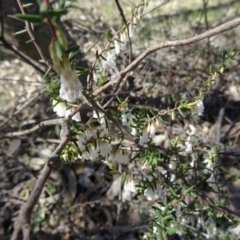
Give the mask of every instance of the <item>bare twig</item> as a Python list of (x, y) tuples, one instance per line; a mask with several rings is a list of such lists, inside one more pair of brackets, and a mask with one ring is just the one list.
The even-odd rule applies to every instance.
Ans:
[[(45, 64), (49, 67), (47, 68), (51, 68), (53, 69), (52, 65), (50, 64), (41, 47), (37, 42), (36, 40), (32, 26), (30, 23), (31, 22), (25, 21), (25, 23), (26, 29), (29, 35), (35, 46), (41, 57), (44, 60)], [(19, 7), (22, 13), (22, 14), (26, 14), (25, 9), (24, 10), (22, 0), (17, 0)]]
[(36, 205), (39, 198), (42, 190), (52, 170), (53, 169), (57, 167), (60, 163), (60, 161), (61, 161), (59, 156), (61, 152), (64, 148), (68, 142), (70, 137), (70, 131), (68, 125), (69, 124), (62, 119), (60, 119), (59, 121), (58, 119), (60, 125), (62, 126), (60, 135), (61, 141), (60, 143), (53, 153), (44, 166), (32, 191), (29, 197), (24, 205), (21, 209), (19, 214), (14, 224), (14, 231), (11, 237), (11, 240), (16, 240), (21, 239), (21, 235), (23, 240), (30, 240), (31, 218), (32, 213), (35, 205)]
[(129, 65), (129, 66), (122, 70), (114, 81), (110, 81), (99, 89), (96, 89), (92, 96), (95, 97), (97, 96), (110, 87), (115, 84), (118, 84), (126, 74), (132, 70), (145, 58), (150, 54), (156, 51), (164, 48), (181, 46), (190, 44), (198, 42), (202, 40), (219, 34), (223, 32), (231, 29), (240, 25), (240, 17), (238, 17), (221, 25), (196, 36), (180, 40), (166, 41), (160, 43), (154, 46), (149, 48), (145, 51)]
[(1, 138), (7, 138), (11, 137), (22, 136), (28, 134), (29, 134), (38, 130), (43, 127), (48, 126), (59, 124), (60, 124), (61, 119), (50, 119), (52, 120), (48, 120), (41, 122), (35, 126), (33, 128), (21, 131), (9, 133), (4, 134), (0, 135)]
[(130, 36), (129, 31), (129, 27), (127, 23), (127, 21), (122, 8), (119, 2), (119, 0), (115, 0), (115, 2), (116, 4), (121, 17), (122, 17), (122, 19), (127, 29), (127, 33), (129, 44), (129, 54), (130, 52), (129, 59), (129, 64), (132, 60), (132, 45)]

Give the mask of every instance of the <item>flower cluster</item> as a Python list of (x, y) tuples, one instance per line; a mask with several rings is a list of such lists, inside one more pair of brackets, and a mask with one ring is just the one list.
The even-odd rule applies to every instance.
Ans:
[(99, 139), (95, 128), (91, 128), (89, 127), (84, 130), (84, 134), (83, 132), (78, 134), (77, 137), (77, 144), (81, 153), (80, 158), (82, 158), (90, 160), (95, 160), (99, 158), (103, 158), (107, 161), (125, 164), (128, 164), (131, 158), (130, 153), (124, 150), (117, 148), (113, 148), (110, 141), (107, 139), (101, 138), (103, 139)]
[(155, 136), (155, 134), (157, 130), (160, 126), (160, 122), (158, 118), (154, 118), (149, 124), (145, 125), (143, 129), (142, 134), (140, 137), (139, 141), (139, 145), (143, 146), (147, 143), (151, 141)]
[(95, 90), (97, 86), (99, 77), (101, 73), (103, 70), (107, 70), (112, 67), (116, 66), (116, 59), (119, 54), (123, 51), (127, 49), (128, 40), (134, 37), (134, 28), (137, 24), (138, 21), (141, 17), (141, 15), (143, 11), (144, 6), (148, 6), (149, 1), (143, 0), (141, 0), (140, 3), (135, 9), (131, 18), (122, 29), (120, 29), (108, 43), (105, 49), (99, 54), (99, 58), (95, 64), (94, 64), (98, 68), (93, 70), (93, 76), (92, 89)]
[[(58, 116), (62, 117), (66, 117), (70, 115), (75, 109), (75, 107), (71, 107), (66, 103), (74, 104), (78, 99), (82, 99), (82, 85), (77, 76), (76, 72), (71, 67), (69, 60), (66, 58), (63, 59), (63, 64), (61, 70), (60, 76), (61, 84), (59, 92), (59, 96), (61, 99), (66, 101), (67, 103), (63, 102), (58, 102), (54, 100), (53, 102), (54, 108), (53, 106), (53, 111), (57, 113)], [(76, 121), (81, 121), (80, 113), (78, 112), (71, 118)]]
[[(59, 97), (64, 101), (59, 101), (53, 100), (53, 111), (57, 113), (58, 116), (62, 117), (66, 117), (70, 115), (76, 109), (73, 105), (78, 99), (82, 99), (82, 92), (83, 90), (82, 85), (78, 78), (75, 70), (71, 66), (70, 62), (65, 53), (68, 47), (66, 37), (56, 24), (54, 25), (57, 35), (57, 39), (52, 39), (51, 43), (49, 47), (52, 60), (56, 72), (60, 74), (60, 78), (61, 84), (59, 92)], [(76, 121), (81, 121), (81, 117), (79, 112), (71, 118)]]

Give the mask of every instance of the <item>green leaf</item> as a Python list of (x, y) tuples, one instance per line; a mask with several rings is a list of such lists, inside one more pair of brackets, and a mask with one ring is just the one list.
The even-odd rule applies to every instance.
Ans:
[(51, 68), (48, 68), (48, 69), (45, 74), (44, 73), (43, 79), (47, 78), (47, 77), (51, 70)]
[(14, 16), (18, 19), (23, 21), (27, 21), (35, 24), (42, 22), (43, 19), (42, 16), (33, 14), (15, 14)]
[(179, 197), (177, 193), (176, 193), (172, 187), (169, 187), (172, 194), (175, 198), (178, 198)]
[(22, 30), (17, 32), (13, 35), (19, 35), (27, 32), (27, 30), (25, 29)]
[(49, 16), (53, 17), (52, 18), (52, 22), (57, 22), (59, 21), (61, 16), (67, 14), (68, 12), (68, 10), (63, 8), (61, 8), (51, 11), (48, 12)]
[(80, 47), (77, 45), (73, 46), (72, 46), (67, 49), (66, 53), (69, 54), (72, 52), (74, 52), (79, 51)]
[(49, 9), (49, 5), (45, 3), (42, 3), (40, 6), (40, 15), (41, 13), (42, 17), (46, 17), (48, 13)]
[(33, 3), (26, 3), (28, 4), (23, 4), (23, 6), (21, 7), (26, 8), (33, 6)]
[(105, 32), (105, 37), (108, 42), (112, 41), (111, 40), (111, 36), (110, 38), (109, 33)]
[(32, 43), (36, 40), (35, 39), (31, 39), (27, 41), (26, 40), (26, 44)]
[(54, 45), (56, 52), (57, 57), (60, 59), (62, 58), (63, 53), (61, 45), (57, 39), (54, 43)]
[(184, 190), (183, 193), (185, 195), (191, 192), (192, 192), (195, 187), (195, 185), (194, 185), (189, 188)]
[(78, 51), (74, 51), (76, 52), (70, 52), (69, 57), (69, 61), (71, 61), (75, 59), (78, 53)]

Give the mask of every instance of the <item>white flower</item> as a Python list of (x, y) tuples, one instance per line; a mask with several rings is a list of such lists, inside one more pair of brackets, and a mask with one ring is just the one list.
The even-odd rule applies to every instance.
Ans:
[(57, 103), (54, 99), (53, 101), (53, 105), (56, 105), (53, 107), (53, 111), (57, 113), (56, 114), (60, 117), (65, 117), (66, 108), (65, 103), (61, 102), (60, 101), (57, 105)]
[(148, 188), (144, 191), (144, 195), (146, 196), (148, 201), (150, 201), (158, 199), (160, 196), (161, 198), (162, 191), (162, 187), (161, 189), (160, 184), (157, 184), (156, 189), (153, 190), (153, 189), (149, 187), (150, 188)]
[(93, 118), (98, 119), (101, 124), (105, 124), (104, 114), (101, 112), (96, 112), (94, 109), (93, 114)]
[(198, 120), (200, 116), (202, 116), (204, 111), (204, 107), (203, 102), (201, 99), (195, 106), (193, 110), (193, 115), (196, 121), (197, 120)]
[(194, 126), (190, 124), (189, 124), (188, 128), (190, 129), (186, 131), (187, 134), (191, 136), (191, 135), (195, 135), (196, 131), (196, 130), (195, 126)]
[(190, 166), (193, 168), (195, 164), (195, 162), (193, 158), (191, 162), (190, 161)]
[(122, 34), (121, 32), (120, 39), (121, 43), (120, 46), (121, 50), (125, 50), (126, 48), (126, 44), (127, 36), (125, 30)]
[(107, 53), (107, 58), (106, 59), (109, 65), (116, 65), (115, 59), (116, 59), (115, 51), (110, 51), (108, 52)]
[(123, 112), (121, 116), (122, 120), (122, 124), (123, 126), (127, 126), (128, 120), (130, 120), (132, 118), (132, 114), (129, 112), (126, 113), (125, 111), (124, 114)]
[(149, 137), (152, 138), (156, 137), (155, 136), (156, 129), (154, 123), (153, 122), (151, 123), (147, 126), (147, 132), (149, 133)]
[(110, 161), (112, 161), (124, 164), (128, 164), (130, 160), (130, 158), (129, 154), (126, 154), (128, 153), (121, 150), (116, 150), (118, 151), (112, 151), (109, 156), (108, 159)]
[(82, 85), (77, 76), (74, 70), (70, 73), (69, 71), (70, 76), (69, 74), (67, 80), (63, 74), (62, 73), (60, 78), (61, 80), (61, 85), (59, 93), (59, 95), (62, 99), (67, 101), (68, 102), (72, 103), (76, 102), (77, 99), (81, 99), (82, 97)]
[(158, 167), (157, 169), (161, 174), (165, 175), (167, 173), (167, 169), (166, 171), (163, 167)]
[(129, 28), (129, 37), (132, 38), (133, 38), (134, 34), (133, 30), (133, 26), (134, 25), (130, 24), (128, 30)]
[(94, 160), (98, 158), (99, 156), (99, 147), (97, 143), (96, 147), (94, 144), (91, 144), (89, 145), (88, 146), (89, 159), (91, 160)]
[[(56, 114), (60, 117), (67, 117), (73, 112), (75, 108), (71, 107), (73, 108), (68, 108), (66, 104), (62, 102), (60, 102), (56, 104), (56, 102), (57, 101), (53, 100), (53, 105), (56, 105), (53, 107), (53, 111), (57, 113)], [(74, 120), (78, 122), (82, 121), (81, 120), (81, 117), (79, 112), (78, 112), (71, 118)]]
[(203, 169), (203, 173), (207, 174), (212, 172), (213, 170), (213, 161), (211, 159), (207, 158), (208, 159), (204, 160), (205, 161), (203, 162), (207, 164), (204, 170)]
[(86, 141), (83, 135), (82, 134), (77, 136), (78, 140), (77, 143), (80, 150), (82, 151), (86, 150)]
[(135, 136), (137, 135), (137, 131), (136, 127), (132, 127), (131, 133), (134, 137)]
[(187, 139), (187, 141), (185, 143), (186, 147), (185, 152), (190, 153), (192, 153), (192, 145), (190, 135)]
[(86, 136), (86, 139), (89, 140), (93, 138), (94, 139), (98, 138), (97, 137), (97, 130), (89, 126), (89, 127), (86, 128), (84, 132)]
[(124, 184), (124, 190), (131, 192), (136, 193), (136, 189), (134, 181), (128, 181), (128, 182)]
[(116, 55), (119, 55), (120, 53), (120, 49), (121, 51), (120, 46), (121, 46), (118, 40), (116, 40), (114, 41), (115, 51)]
[(96, 71), (93, 71), (93, 78), (92, 87), (94, 91), (97, 87), (98, 81), (98, 75)]
[[(59, 93), (60, 98), (70, 103), (75, 103), (77, 99), (82, 99), (82, 85), (77, 76), (76, 72), (71, 67), (70, 63), (68, 59), (63, 59), (63, 66), (61, 66), (60, 73), (61, 71), (60, 78), (61, 84), (60, 88)], [(54, 106), (53, 111), (56, 112), (58, 116), (62, 117), (66, 117), (70, 115), (74, 110), (74, 106), (69, 108), (65, 103), (58, 103), (56, 106), (56, 101), (53, 101)], [(76, 113), (73, 117), (72, 119), (77, 121), (81, 121), (80, 113)]]
[(125, 113), (124, 112), (121, 116), (122, 120), (122, 124), (123, 126), (127, 126), (127, 118)]
[(149, 137), (149, 133), (148, 133), (146, 128), (143, 132), (143, 134), (144, 135), (140, 136), (139, 145), (144, 146), (144, 144), (148, 143), (151, 139)]
[[(169, 164), (169, 168), (173, 170), (177, 169), (176, 168), (176, 161), (174, 161), (172, 160)], [(172, 182), (176, 179), (176, 175), (175, 174), (171, 174), (171, 178), (170, 181)]]
[(99, 152), (102, 157), (107, 157), (109, 154), (111, 150), (111, 144), (106, 141), (100, 141), (99, 144)]

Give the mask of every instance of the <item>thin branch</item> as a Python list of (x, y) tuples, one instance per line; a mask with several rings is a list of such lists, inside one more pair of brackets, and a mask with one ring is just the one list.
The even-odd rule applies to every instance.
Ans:
[(204, 39), (214, 36), (231, 29), (236, 27), (240, 25), (240, 17), (238, 17), (221, 25), (196, 36), (180, 40), (166, 41), (160, 43), (154, 46), (149, 48), (145, 51), (138, 57), (127, 67), (123, 70), (116, 76), (106, 84), (100, 88), (95, 90), (95, 92), (91, 95), (94, 97), (98, 96), (100, 94), (104, 91), (109, 88), (113, 85), (118, 84), (127, 73), (137, 67), (140, 62), (150, 54), (158, 50), (165, 48), (171, 47), (175, 47), (187, 45), (198, 42)]
[(4, 47), (14, 53), (14, 54), (25, 62), (32, 66), (38, 71), (43, 74), (46, 72), (46, 67), (37, 62), (26, 55), (22, 52), (21, 52), (13, 46), (7, 42), (3, 35), (0, 36), (0, 41), (3, 43)]
[(11, 240), (17, 240), (21, 238), (21, 235), (23, 240), (30, 240), (30, 233), (31, 225), (30, 227), (31, 221), (31, 217), (34, 207), (37, 203), (43, 188), (52, 170), (57, 167), (60, 163), (61, 160), (59, 156), (61, 152), (67, 144), (70, 138), (70, 131), (68, 125), (69, 124), (62, 119), (58, 120), (60, 125), (62, 126), (60, 135), (61, 141), (60, 143), (53, 153), (52, 152), (52, 157), (50, 157), (44, 166), (32, 191), (29, 197), (22, 208), (21, 209), (19, 214), (14, 224), (14, 231), (11, 237)]
[[(32, 26), (30, 22), (26, 21), (25, 22), (26, 29), (29, 35), (35, 46), (41, 57), (44, 60), (45, 64), (49, 67), (47, 68), (51, 68), (53, 69), (52, 65), (50, 64), (45, 55), (41, 47), (36, 41), (36, 40)], [(23, 5), (22, 0), (17, 0), (19, 7), (22, 13), (23, 14), (25, 15), (26, 13), (24, 7), (23, 9)]]
[(55, 124), (60, 124), (61, 119), (50, 119), (52, 120), (48, 120), (41, 122), (32, 128), (26, 130), (9, 133), (3, 134), (0, 135), (1, 138), (8, 138), (12, 137), (21, 136), (32, 133), (46, 126), (57, 125)]
[(115, 0), (115, 2), (121, 17), (122, 17), (122, 19), (127, 29), (127, 33), (129, 44), (129, 54), (130, 52), (129, 59), (129, 64), (132, 60), (132, 44), (129, 32), (129, 27), (127, 23), (127, 21), (122, 8), (119, 2), (119, 0)]

